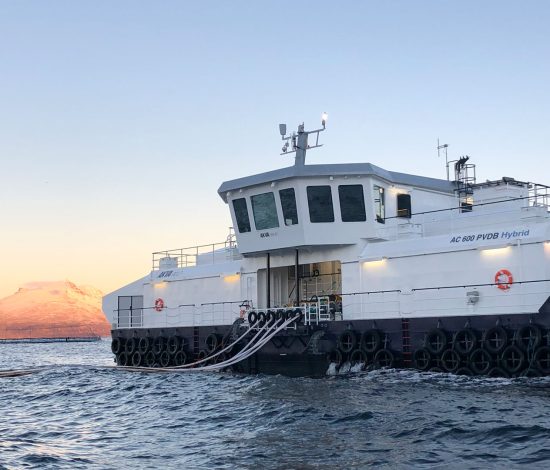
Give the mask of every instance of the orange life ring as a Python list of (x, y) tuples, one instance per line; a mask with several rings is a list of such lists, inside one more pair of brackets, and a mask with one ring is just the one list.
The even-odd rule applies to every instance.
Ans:
[(511, 272), (506, 269), (500, 269), (495, 275), (495, 283), (500, 290), (506, 290), (510, 289), (513, 283), (513, 276)]
[(162, 311), (164, 307), (164, 302), (162, 298), (157, 298), (155, 301), (155, 310), (158, 312)]

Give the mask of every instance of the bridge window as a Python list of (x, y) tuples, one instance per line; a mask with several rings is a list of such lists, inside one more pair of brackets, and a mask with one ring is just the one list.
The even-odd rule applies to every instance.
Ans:
[(247, 206), (245, 198), (241, 198), (233, 200), (233, 206), (239, 232), (241, 233), (250, 232), (251, 230), (250, 223)]
[(251, 198), (255, 224), (257, 230), (262, 230), (279, 227), (277, 212), (275, 202), (275, 198), (273, 192), (269, 192), (253, 196)]
[(298, 224), (298, 218), (294, 187), (293, 188), (283, 189), (279, 191), (280, 198), (285, 225), (293, 225)]
[(381, 223), (385, 223), (385, 201), (384, 188), (376, 185), (373, 185), (373, 198), (374, 202), (375, 214), (377, 222)]
[(364, 198), (363, 187), (362, 185), (340, 185), (338, 188), (339, 194), (341, 214), (343, 222), (351, 222), (366, 221), (366, 215)]
[(308, 186), (307, 191), (310, 219), (311, 223), (334, 222), (334, 215), (331, 191), (331, 187), (327, 185), (328, 186)]
[(411, 218), (411, 194), (397, 194), (397, 217)]

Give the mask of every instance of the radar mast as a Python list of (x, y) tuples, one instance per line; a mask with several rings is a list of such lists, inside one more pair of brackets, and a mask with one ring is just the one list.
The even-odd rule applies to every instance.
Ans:
[[(319, 144), (319, 134), (326, 129), (326, 122), (328, 118), (328, 114), (325, 111), (322, 115), (322, 128), (309, 131), (305, 131), (304, 123), (300, 124), (297, 131), (287, 135), (286, 124), (279, 124), (279, 129), (282, 140), (286, 142), (283, 146), (281, 155), (296, 153), (295, 158), (295, 166), (304, 166), (305, 164), (306, 150), (316, 148), (323, 146), (323, 144)], [(315, 134), (315, 145), (309, 145), (309, 136)]]

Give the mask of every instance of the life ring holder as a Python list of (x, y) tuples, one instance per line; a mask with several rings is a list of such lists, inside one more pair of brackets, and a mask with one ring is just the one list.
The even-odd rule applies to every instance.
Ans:
[[(500, 269), (495, 275), (495, 285), (500, 289), (505, 291), (510, 289), (513, 283), (513, 275), (509, 270), (505, 269)], [(505, 278), (505, 280), (502, 279)]]
[(154, 307), (157, 312), (159, 312), (163, 310), (165, 305), (164, 302), (165, 301), (161, 298), (157, 298), (155, 301), (155, 307)]

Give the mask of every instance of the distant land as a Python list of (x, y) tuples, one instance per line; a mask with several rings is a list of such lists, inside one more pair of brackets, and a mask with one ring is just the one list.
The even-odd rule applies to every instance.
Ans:
[(93, 335), (106, 336), (110, 335), (110, 324), (103, 313), (101, 307), (102, 291), (90, 286), (78, 286), (69, 280), (49, 282), (34, 282), (26, 284), (14, 294), (0, 300), (0, 338), (8, 339), (35, 338), (83, 337)]

